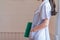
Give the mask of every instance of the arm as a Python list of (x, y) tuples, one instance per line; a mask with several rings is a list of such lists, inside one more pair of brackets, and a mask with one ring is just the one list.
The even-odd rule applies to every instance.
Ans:
[(46, 25), (50, 24), (48, 22), (50, 21), (48, 20), (50, 16), (49, 15), (51, 14), (47, 13), (51, 11), (47, 9), (49, 9), (48, 5), (44, 5), (41, 10), (42, 12), (41, 13), (41, 17), (43, 20), (43, 22), (39, 25), (38, 25), (31, 30), (31, 32), (37, 31), (42, 29), (46, 27)]
[(44, 19), (44, 21), (39, 25), (32, 29), (31, 32), (34, 32), (42, 29), (46, 27), (47, 24), (48, 26), (48, 19)]

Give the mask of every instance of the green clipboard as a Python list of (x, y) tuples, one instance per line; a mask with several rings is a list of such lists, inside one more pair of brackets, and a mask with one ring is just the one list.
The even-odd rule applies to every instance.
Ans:
[(32, 22), (28, 22), (25, 30), (24, 37), (27, 37), (28, 39), (29, 36), (32, 24)]

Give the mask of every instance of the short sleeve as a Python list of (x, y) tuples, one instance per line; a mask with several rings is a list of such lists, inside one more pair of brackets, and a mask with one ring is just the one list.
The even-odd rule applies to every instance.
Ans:
[(41, 17), (43, 19), (47, 19), (45, 18), (49, 19), (50, 17), (50, 13), (51, 15), (50, 10), (48, 5), (48, 7), (45, 5), (42, 6)]

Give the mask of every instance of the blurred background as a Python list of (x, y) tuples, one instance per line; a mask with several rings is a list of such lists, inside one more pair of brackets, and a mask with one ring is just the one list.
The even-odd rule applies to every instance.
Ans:
[[(34, 12), (41, 3), (41, 1), (35, 0), (0, 0), (0, 40), (29, 40), (23, 37), (23, 36), (26, 26), (27, 22), (32, 22), (33, 17), (34, 13)], [(54, 40), (55, 30), (56, 25), (56, 21), (57, 15), (56, 16), (52, 16), (50, 20), (49, 28), (51, 37), (51, 40)], [(58, 9), (58, 2), (59, 1), (55, 0), (56, 5), (57, 7), (56, 8), (56, 12)]]

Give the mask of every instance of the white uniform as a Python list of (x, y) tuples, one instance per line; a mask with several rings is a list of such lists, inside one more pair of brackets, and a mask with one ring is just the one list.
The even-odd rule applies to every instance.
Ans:
[[(51, 15), (51, 7), (49, 1), (50, 0), (44, 0), (42, 3), (35, 12), (32, 24), (32, 28), (30, 29), (32, 29), (37, 25), (39, 25), (44, 21), (42, 20), (47, 18), (50, 19)], [(46, 27), (42, 29), (35, 32), (30, 32), (30, 36), (32, 37), (30, 37), (31, 39), (32, 40), (50, 40), (49, 32), (48, 25), (46, 25)], [(49, 22), (49, 21), (48, 20), (48, 22)]]

